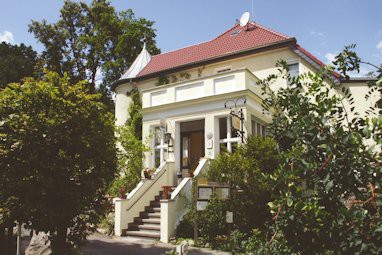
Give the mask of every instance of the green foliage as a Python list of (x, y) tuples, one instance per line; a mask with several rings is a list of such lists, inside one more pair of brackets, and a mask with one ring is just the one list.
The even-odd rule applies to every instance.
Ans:
[(108, 213), (108, 214), (103, 216), (100, 223), (100, 227), (106, 229), (107, 233), (107, 235), (113, 235), (114, 231), (115, 222), (114, 213)]
[(0, 45), (0, 89), (4, 89), (7, 84), (14, 82), (20, 82), (22, 78), (29, 77), (34, 77), (34, 68), (37, 63), (37, 54), (30, 46), (28, 47), (23, 44), (17, 45), (13, 45), (3, 42)]
[[(332, 74), (329, 69), (315, 74), (311, 73), (303, 74), (296, 78), (292, 78), (287, 75), (287, 64), (281, 60), (278, 65), (280, 73), (269, 77), (260, 83), (267, 98), (264, 102), (264, 108), (275, 113), (272, 124), (269, 129), (281, 148), (280, 164), (275, 172), (269, 176), (276, 193), (275, 199), (269, 205), (275, 217), (273, 231), (278, 234), (273, 241), (284, 242), (293, 252), (305, 254), (381, 254), (382, 238), (379, 228), (382, 224), (381, 211), (381, 197), (373, 194), (380, 194), (382, 173), (380, 152), (382, 119), (370, 113), (363, 117), (358, 112), (349, 88), (325, 82)], [(347, 72), (359, 69), (359, 59), (355, 53), (350, 51), (351, 46), (338, 56), (335, 61), (342, 76), (347, 78)], [(289, 86), (274, 93), (270, 90), (270, 85), (279, 77), (287, 78)]]
[[(248, 140), (247, 144), (240, 146), (236, 152), (231, 154), (225, 153), (221, 153), (211, 164), (208, 173), (208, 179), (212, 181), (216, 181), (230, 184), (233, 189), (232, 196), (230, 203), (232, 208), (235, 213), (235, 225), (240, 231), (248, 233), (254, 228), (263, 228), (265, 222), (271, 219), (271, 215), (268, 209), (267, 203), (271, 201), (271, 196), (273, 188), (267, 180), (268, 175), (272, 174), (278, 163), (278, 155), (277, 146), (274, 140), (268, 137), (265, 138), (252, 136)], [(236, 189), (240, 189), (242, 192), (235, 192)], [(256, 217), (252, 216), (256, 213)]]
[(114, 177), (117, 162), (116, 155), (113, 117), (108, 111), (99, 94), (90, 93), (84, 82), (71, 84), (68, 76), (61, 77), (55, 73), (47, 73), (41, 81), (26, 79), (22, 85), (15, 83), (9, 85), (0, 94), (0, 203), (3, 209), (3, 216), (8, 219), (21, 221), (29, 224), (31, 228), (51, 233), (54, 249), (59, 250), (63, 247), (66, 240), (67, 229), (70, 229), (69, 240), (73, 242), (78, 241), (78, 237), (83, 237), (90, 232), (103, 210), (104, 195)]
[(118, 155), (118, 173), (117, 177), (114, 181), (109, 191), (109, 195), (115, 196), (119, 194), (120, 188), (124, 188), (128, 192), (135, 188), (139, 181), (141, 177), (142, 163), (143, 152), (147, 150), (146, 146), (142, 143), (142, 141), (136, 138), (135, 133), (131, 127), (127, 125), (123, 125), (125, 126), (118, 127), (117, 131), (118, 135), (118, 144), (120, 145), (120, 149)]
[(226, 223), (226, 211), (228, 211), (228, 207), (227, 202), (214, 199), (209, 202), (207, 207), (202, 211), (198, 213), (198, 218), (199, 234), (202, 239), (206, 242), (210, 244), (212, 248), (216, 248), (219, 243), (219, 236), (227, 235), (228, 231), (228, 226)]
[(143, 167), (142, 161), (143, 153), (149, 150), (142, 141), (142, 115), (141, 110), (142, 106), (140, 92), (135, 88), (131, 93), (132, 101), (128, 109), (130, 118), (124, 126), (118, 127), (117, 131), (118, 135), (118, 143), (120, 147), (118, 155), (118, 174), (109, 191), (109, 195), (115, 196), (119, 194), (119, 190), (123, 188), (128, 192), (135, 188), (141, 177), (141, 171)]
[(132, 100), (128, 110), (130, 118), (129, 118), (127, 123), (130, 128), (131, 128), (134, 135), (137, 139), (142, 140), (142, 112), (141, 114), (142, 105), (141, 96), (138, 90), (139, 89), (133, 89), (130, 95)]
[(44, 49), (42, 53), (42, 58), (45, 63), (45, 67), (62, 75), (67, 72), (72, 82), (73, 83), (83, 80), (89, 81), (89, 88), (94, 91), (96, 82), (101, 79), (103, 80), (98, 90), (110, 96), (109, 86), (115, 81), (120, 78), (121, 74), (130, 66), (143, 47), (141, 40), (145, 36), (148, 50), (153, 54), (157, 54), (161, 51), (155, 46), (155, 29), (152, 27), (155, 22), (142, 18), (136, 18), (132, 10), (130, 9), (118, 13), (108, 0), (94, 0), (89, 4), (82, 2), (66, 0), (60, 12), (60, 19), (55, 23), (50, 24), (45, 20), (39, 21), (33, 21), (29, 26), (29, 31), (33, 33), (37, 40), (44, 45)]
[(176, 237), (179, 238), (194, 238), (194, 229), (195, 211), (194, 206), (189, 209), (188, 213), (184, 216), (182, 220), (178, 225), (176, 229)]

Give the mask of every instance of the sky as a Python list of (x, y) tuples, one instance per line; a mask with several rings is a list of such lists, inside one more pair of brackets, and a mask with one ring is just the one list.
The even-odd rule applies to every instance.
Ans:
[[(376, 64), (382, 63), (382, 0), (236, 0), (111, 0), (112, 5), (119, 11), (131, 8), (137, 17), (143, 17), (155, 21), (154, 27), (157, 31), (157, 46), (164, 52), (169, 51), (210, 40), (224, 32), (234, 25), (244, 11), (251, 11), (251, 20), (285, 34), (296, 38), (298, 43), (327, 64), (346, 45), (357, 43), (357, 51), (363, 60)], [(55, 22), (59, 17), (59, 11), (63, 4), (64, 0), (0, 0), (0, 41), (5, 41), (15, 44), (23, 43), (31, 46), (40, 53), (43, 49), (42, 45), (37, 42), (33, 35), (28, 32), (28, 25), (33, 20), (40, 21), (45, 18), (48, 22)], [(360, 69), (363, 75), (373, 69), (365, 65)], [(85, 0), (88, 4), (91, 0)]]

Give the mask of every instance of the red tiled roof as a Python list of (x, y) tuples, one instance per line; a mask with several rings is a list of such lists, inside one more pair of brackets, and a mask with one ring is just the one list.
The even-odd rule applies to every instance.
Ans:
[[(249, 23), (247, 29), (245, 29), (238, 24), (233, 27), (213, 40), (165, 53), (153, 56), (151, 60), (148, 64), (137, 76), (136, 78), (160, 72), (174, 68), (204, 61), (211, 59), (228, 55), (264, 46), (275, 44), (293, 38), (274, 31), (256, 23)], [(235, 31), (239, 34), (234, 35)]]

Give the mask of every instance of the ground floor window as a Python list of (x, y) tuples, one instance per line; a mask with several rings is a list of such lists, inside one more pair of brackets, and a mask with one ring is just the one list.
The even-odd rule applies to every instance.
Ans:
[(228, 116), (230, 117), (227, 117), (219, 118), (219, 138), (220, 152), (226, 151), (230, 153), (234, 152), (237, 149), (238, 143), (240, 140), (237, 131), (232, 128), (232, 117)]
[(160, 164), (166, 160), (167, 156), (167, 151), (168, 147), (166, 143), (165, 145), (164, 138), (165, 131), (164, 127), (156, 126), (158, 127), (154, 127), (154, 166), (155, 168), (159, 167)]
[(266, 125), (261, 122), (255, 119), (252, 119), (252, 135), (265, 137), (267, 132), (266, 131)]

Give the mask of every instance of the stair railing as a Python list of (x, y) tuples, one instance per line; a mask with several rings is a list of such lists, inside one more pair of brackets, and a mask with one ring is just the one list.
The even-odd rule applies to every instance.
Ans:
[(138, 184), (128, 195), (126, 199), (118, 198), (114, 200), (115, 208), (115, 235), (119, 236), (123, 235), (123, 233), (127, 228), (128, 224), (133, 222), (135, 217), (138, 217), (140, 212), (145, 210), (145, 208), (155, 196), (159, 194), (162, 186), (173, 185), (175, 180), (174, 166), (174, 162), (167, 161), (161, 164), (157, 169), (154, 174), (154, 178), (141, 180)]
[[(177, 226), (188, 211), (190, 209), (192, 201), (192, 177), (185, 177), (172, 193), (170, 199), (161, 199), (161, 235), (160, 240), (165, 243), (168, 243), (170, 238), (174, 235)], [(194, 172), (194, 178), (207, 169), (209, 165), (209, 159), (203, 157), (199, 162), (198, 166)]]

